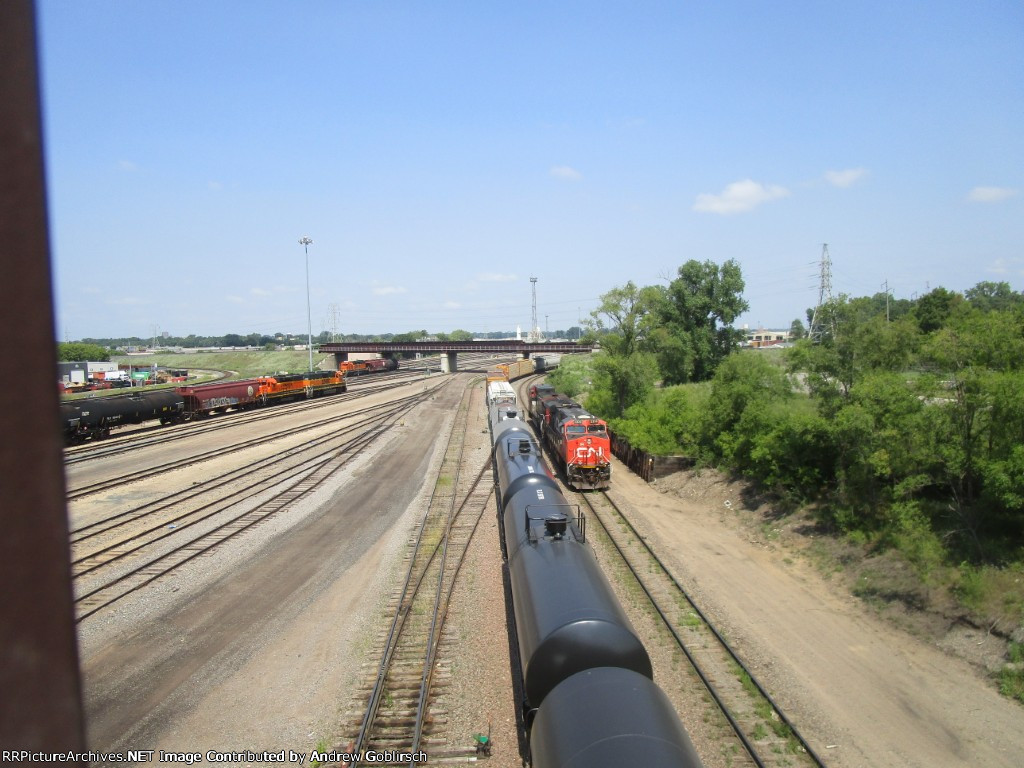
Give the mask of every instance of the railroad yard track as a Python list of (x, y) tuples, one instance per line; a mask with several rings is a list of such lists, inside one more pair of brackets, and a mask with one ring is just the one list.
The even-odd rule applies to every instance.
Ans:
[[(319, 486), (402, 419), (409, 411), (434, 394), (434, 387), (412, 396), (330, 421), (350, 421), (324, 437), (278, 453), (164, 497), (75, 529), (72, 533), (72, 567), (76, 596), (76, 615), (79, 622), (245, 532), (288, 509)], [(230, 450), (248, 448), (253, 441), (246, 441)], [(265, 436), (254, 442), (264, 443), (274, 436)], [(297, 430), (286, 430), (280, 434), (291, 434)], [(194, 456), (190, 464), (202, 459)]]
[(373, 753), (378, 759), (355, 759), (348, 765), (410, 764), (380, 759), (388, 753), (408, 755), (423, 751), (431, 761), (472, 757), (474, 751), (445, 749), (446, 743), (436, 733), (443, 729), (446, 713), (443, 692), (450, 674), (449, 661), (443, 657), (445, 617), (466, 552), (484, 512), (490, 510), (493, 493), (488, 462), (473, 476), (464, 476), (461, 469), (465, 460), (464, 449), (473, 386), (468, 386), (456, 415), (429, 506), (414, 537), (409, 541), (408, 569), (402, 586), (393, 594), (389, 608), (389, 627), (381, 642), (383, 649), (379, 662), (360, 690), (360, 705), (342, 731), (348, 744), (343, 752), (354, 755)]
[(761, 768), (814, 766), (824, 768), (824, 763), (701, 610), (607, 493), (576, 493), (575, 497), (599, 526), (589, 526), (588, 535), (596, 532), (609, 543), (612, 560), (606, 567), (617, 573), (636, 603), (649, 607), (665, 646), (674, 646), (686, 657), (695, 675), (709, 695), (701, 697), (703, 712), (689, 711), (685, 719), (703, 718), (705, 723), (717, 723), (720, 733), (716, 742), (727, 765), (754, 765)]
[[(65, 498), (72, 501), (107, 490), (120, 487), (127, 483), (151, 477), (176, 470), (196, 463), (214, 458), (218, 458), (275, 440), (301, 434), (311, 428), (307, 424), (271, 432), (263, 433), (256, 437), (229, 445), (190, 455), (184, 458), (137, 470), (96, 482), (69, 488)], [(393, 404), (384, 404), (371, 407), (354, 412), (349, 411), (320, 421), (318, 425), (343, 424), (357, 414), (384, 414)], [(285, 413), (274, 412), (269, 418), (274, 418)], [(441, 384), (436, 384), (430, 391), (436, 390)], [(191, 437), (189, 433), (180, 437)], [(334, 403), (341, 402), (335, 399)]]
[(307, 410), (358, 399), (408, 381), (424, 377), (421, 370), (409, 370), (401, 373), (377, 374), (370, 381), (348, 381), (349, 391), (345, 393), (243, 411), (236, 411), (178, 425), (158, 425), (144, 426), (98, 441), (90, 441), (84, 444), (65, 448), (65, 467), (131, 452), (150, 445), (162, 445), (167, 443), (236, 427), (242, 424), (250, 424)]

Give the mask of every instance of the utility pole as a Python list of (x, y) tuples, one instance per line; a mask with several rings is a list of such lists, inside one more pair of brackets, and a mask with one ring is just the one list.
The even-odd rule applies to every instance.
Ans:
[(881, 284), (881, 286), (885, 292), (886, 304), (886, 319), (888, 323), (890, 320), (890, 312), (889, 295), (888, 282), (887, 280)]
[(314, 242), (308, 236), (304, 236), (297, 242), (304, 246), (305, 252), (307, 300), (307, 326), (308, 334), (307, 338), (308, 344), (309, 366), (308, 371), (313, 372), (311, 332), (311, 318), (310, 303), (309, 280), (308, 253), (308, 245)]

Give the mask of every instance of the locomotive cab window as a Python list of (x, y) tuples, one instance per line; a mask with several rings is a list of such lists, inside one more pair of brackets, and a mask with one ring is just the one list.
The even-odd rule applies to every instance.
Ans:
[(601, 424), (592, 424), (587, 427), (587, 431), (591, 433), (605, 433), (605, 425)]
[(574, 435), (584, 434), (586, 432), (586, 428), (582, 425), (568, 425), (566, 429), (567, 434)]

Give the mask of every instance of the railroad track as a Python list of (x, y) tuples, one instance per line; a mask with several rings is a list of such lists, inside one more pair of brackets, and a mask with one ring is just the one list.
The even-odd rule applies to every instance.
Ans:
[[(393, 598), (390, 625), (375, 674), (365, 687), (367, 703), (360, 716), (345, 728), (353, 737), (344, 752), (365, 757), (368, 752), (378, 756), (388, 752), (409, 755), (422, 751), (432, 760), (473, 755), (463, 750), (442, 751), (446, 744), (435, 733), (445, 720), (446, 712), (441, 695), (448, 673), (447, 661), (439, 658), (447, 610), (468, 546), (485, 511), (489, 509), (493, 488), (490, 482), (480, 482), (489, 476), (489, 460), (470, 481), (461, 481), (465, 439), (473, 387), (468, 387), (458, 410), (427, 511), (410, 546), (410, 562), (404, 583)], [(356, 759), (349, 765), (391, 765), (389, 761)]]
[[(587, 509), (621, 564), (618, 570), (626, 582), (639, 588), (639, 598), (646, 601), (656, 615), (655, 621), (686, 658), (710, 697), (703, 697), (708, 711), (701, 713), (688, 712), (690, 720), (701, 715), (706, 723), (714, 716), (721, 724), (722, 734), (716, 741), (729, 765), (755, 765), (761, 768), (814, 766), (824, 768), (824, 763), (707, 617), (606, 492), (573, 494)], [(637, 590), (628, 586), (626, 590), (636, 595)]]
[(423, 376), (422, 372), (409, 371), (403, 376), (399, 374), (375, 374), (376, 378), (366, 382), (349, 380), (349, 392), (306, 400), (221, 414), (178, 425), (153, 425), (143, 427), (99, 441), (91, 441), (84, 444), (65, 448), (65, 467), (131, 452), (150, 445), (163, 445), (173, 441), (253, 423), (315, 408), (358, 399), (391, 387), (398, 383), (407, 383)]
[[(262, 469), (272, 468), (270, 473), (254, 479), (245, 486), (234, 489), (226, 500), (222, 488), (229, 480), (212, 481), (205, 489), (192, 490), (117, 516), (122, 519), (77, 529), (72, 566), (76, 589), (76, 614), (79, 622), (282, 512), (313, 491), (420, 403), (432, 395), (434, 390), (427, 390), (363, 421), (360, 428), (352, 427), (356, 434), (342, 433), (272, 458)], [(83, 552), (85, 542), (120, 526), (137, 524), (117, 541)], [(178, 513), (173, 508), (200, 493), (220, 490), (221, 497), (196, 509)], [(236, 474), (235, 480), (256, 474), (251, 465)]]
[[(310, 425), (300, 425), (273, 432), (265, 433), (253, 438), (199, 453), (192, 454), (184, 458), (141, 469), (103, 480), (69, 489), (66, 495), (67, 501), (72, 501), (132, 482), (169, 472), (210, 459), (217, 459), (275, 440), (301, 434), (310, 429)], [(316, 426), (342, 423), (348, 420), (354, 415), (386, 412), (393, 404), (387, 403), (353, 412), (349, 411), (323, 420)], [(441, 384), (435, 384), (431, 391), (436, 390)], [(418, 393), (413, 399), (419, 397)]]

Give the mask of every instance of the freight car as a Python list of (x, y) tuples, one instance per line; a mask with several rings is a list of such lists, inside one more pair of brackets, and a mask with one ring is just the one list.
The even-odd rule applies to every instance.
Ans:
[(540, 709), (533, 724), (530, 742), (534, 768), (599, 768), (603, 766), (636, 766), (674, 768), (699, 768), (702, 764), (667, 695), (650, 679), (629, 670), (614, 668), (597, 668), (578, 673), (555, 688)]
[(239, 410), (293, 400), (346, 392), (345, 376), (339, 371), (317, 372), (287, 374), (153, 391), (137, 394), (65, 402), (61, 404), (61, 424), (66, 443), (73, 444), (109, 436), (111, 427), (159, 419), (161, 424), (184, 422), (232, 409)]
[(75, 400), (62, 402), (60, 406), (61, 429), (67, 444), (76, 444), (88, 440), (109, 437), (111, 428), (127, 424), (139, 424), (146, 421), (159, 419), (162, 424), (178, 422), (184, 417), (184, 401), (179, 393), (166, 389), (133, 394)]
[(525, 420), (500, 417), (500, 410), (511, 405), (491, 404), (492, 454), (497, 478), (499, 519), (511, 593), (522, 679), (524, 721), (531, 730), (531, 749), (534, 768), (635, 765), (697, 768), (701, 765), (684, 729), (665, 694), (653, 684), (650, 659), (613, 592), (585, 538), (584, 517), (564, 497), (544, 463), (540, 447)]
[(606, 422), (589, 413), (578, 403), (569, 398), (554, 391), (553, 387), (541, 384), (530, 387), (530, 413), (536, 429), (549, 449), (559, 468), (563, 470), (569, 485), (575, 489), (602, 489), (609, 487), (611, 470), (611, 445)]
[(377, 358), (355, 361), (344, 361), (339, 364), (338, 370), (347, 375), (359, 375), (369, 373), (392, 371), (397, 370), (399, 366), (398, 360), (394, 358)]
[(507, 381), (491, 381), (487, 383), (486, 404), (490, 405), (494, 403), (510, 403), (515, 404), (517, 400), (514, 389)]
[(285, 374), (178, 388), (185, 401), (184, 420), (189, 420), (232, 409), (240, 410), (298, 399), (338, 393), (346, 391), (345, 376), (340, 371), (316, 372)]
[(566, 502), (542, 461), (540, 447), (530, 435), (514, 425), (517, 420), (507, 419), (494, 444), (494, 459), (497, 469), (504, 536), (522, 665), (527, 711), (536, 708), (559, 682), (584, 669), (606, 666), (623, 667), (651, 677), (651, 663), (584, 538), (580, 516)]
[(509, 364), (503, 364), (496, 366), (497, 370), (503, 373), (506, 381), (512, 381), (535, 372), (535, 364), (533, 359), (528, 358)]

